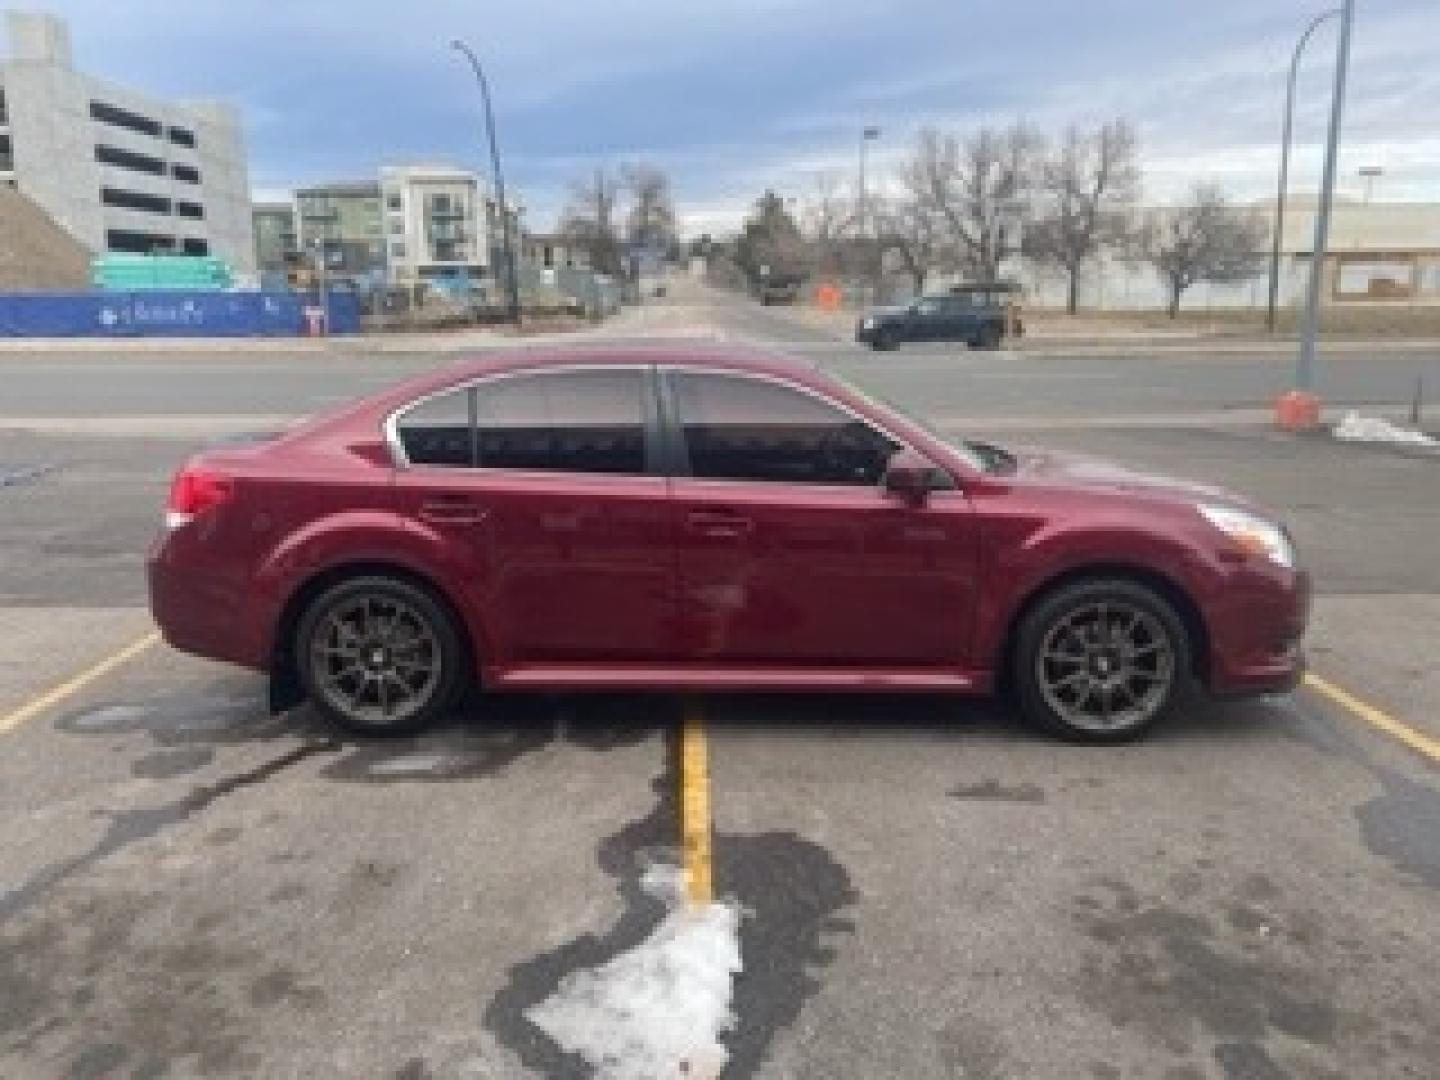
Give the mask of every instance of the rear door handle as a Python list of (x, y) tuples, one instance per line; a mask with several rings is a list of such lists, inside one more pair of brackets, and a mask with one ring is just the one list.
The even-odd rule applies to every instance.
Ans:
[(421, 503), (420, 516), (423, 520), (436, 524), (447, 525), (473, 525), (483, 520), (485, 513), (481, 507), (468, 498), (431, 498)]
[(717, 538), (739, 538), (747, 535), (754, 530), (754, 522), (750, 519), (730, 512), (718, 511), (697, 511), (688, 512), (686, 519), (686, 526), (690, 531)]

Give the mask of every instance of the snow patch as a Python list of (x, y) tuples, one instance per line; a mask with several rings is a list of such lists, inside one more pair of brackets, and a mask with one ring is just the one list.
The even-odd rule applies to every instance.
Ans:
[(1402, 427), (1380, 418), (1361, 416), (1354, 411), (1349, 411), (1333, 429), (1334, 436), (1341, 440), (1385, 443), (1396, 445), (1433, 448), (1440, 447), (1440, 440), (1419, 431)]
[(526, 1016), (566, 1051), (580, 1054), (596, 1071), (597, 1080), (709, 1080), (719, 1075), (728, 1057), (718, 1037), (736, 1023), (730, 1007), (733, 977), (742, 970), (738, 933), (741, 912), (733, 903), (686, 907), (683, 870), (656, 864), (645, 871), (641, 887), (665, 901), (669, 911), (657, 928), (638, 946), (601, 966), (567, 975), (553, 995), (527, 1011)]

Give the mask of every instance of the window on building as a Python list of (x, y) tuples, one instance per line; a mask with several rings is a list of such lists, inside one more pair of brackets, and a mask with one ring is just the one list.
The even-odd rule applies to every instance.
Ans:
[(0, 85), (0, 123), (8, 122), (8, 112), (4, 87)]
[(399, 419), (396, 429), (407, 460), (413, 464), (450, 467), (472, 466), (475, 452), (472, 440), (471, 390), (461, 389), (432, 398), (412, 408)]
[(183, 253), (187, 255), (204, 256), (210, 254), (210, 248), (208, 242), (202, 239), (188, 238), (183, 241)]
[(164, 161), (152, 156), (102, 144), (95, 147), (95, 158), (100, 163), (152, 175), (163, 176), (166, 170)]
[(171, 212), (171, 201), (167, 198), (155, 195), (110, 187), (101, 187), (101, 201), (106, 206), (167, 215)]
[(478, 463), (480, 467), (613, 474), (638, 474), (646, 471), (643, 408), (644, 375), (638, 370), (598, 370), (553, 372), (496, 379), (477, 387)]
[(200, 204), (184, 201), (177, 201), (175, 205), (176, 212), (180, 217), (198, 220), (205, 218), (204, 208)]
[(175, 247), (175, 237), (168, 235), (127, 230), (112, 229), (106, 231), (106, 249), (113, 252), (140, 253), (150, 253), (172, 251)]
[(399, 259), (403, 259), (407, 257), (407, 251), (405, 243), (392, 243), (390, 249), (390, 253), (393, 258)]
[(176, 164), (172, 168), (172, 172), (175, 178), (184, 182), (198, 185), (201, 181), (201, 176), (198, 170), (192, 166)]
[(14, 163), (11, 140), (9, 134), (0, 133), (0, 171), (11, 171), (14, 167)]
[(168, 137), (170, 142), (177, 145), (192, 148), (196, 147), (196, 137), (192, 130), (177, 126), (169, 126), (168, 131)]
[(889, 459), (899, 445), (864, 422), (807, 392), (761, 379), (729, 375), (682, 373), (671, 376), (693, 475), (702, 478), (819, 484), (878, 485)]
[(163, 130), (160, 122), (122, 108), (101, 102), (91, 100), (89, 107), (89, 113), (94, 120), (158, 138)]
[(397, 218), (392, 218), (389, 222), (389, 231), (391, 235), (403, 235), (405, 229), (403, 219)]
[(386, 203), (388, 209), (392, 211), (398, 211), (402, 210), (402, 196), (398, 193), (392, 193), (387, 196)]
[(432, 197), (431, 202), (431, 206), (432, 212), (439, 213), (447, 213), (452, 209), (451, 202), (451, 197), (447, 194), (437, 194)]

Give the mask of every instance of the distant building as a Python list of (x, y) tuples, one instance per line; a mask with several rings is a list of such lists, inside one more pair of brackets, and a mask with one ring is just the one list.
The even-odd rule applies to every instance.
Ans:
[(0, 64), (0, 185), (14, 186), (92, 253), (161, 251), (213, 255), (225, 259), (240, 276), (255, 272), (247, 167), (238, 114), (231, 106), (212, 102), (165, 102), (75, 71), (66, 23), (51, 15), (8, 12), (9, 52)]
[(441, 165), (384, 166), (380, 171), (383, 196), (389, 279), (393, 284), (408, 285), (449, 281), (458, 282), (479, 279), (489, 273), (491, 238), (489, 200), (481, 181), (470, 171)]
[(256, 265), (261, 281), (266, 284), (283, 285), (290, 281), (299, 261), (298, 233), (295, 221), (295, 211), (292, 203), (254, 203), (252, 214)]
[(380, 186), (372, 182), (344, 182), (302, 188), (295, 193), (295, 201), (299, 250), (302, 261), (317, 268), (320, 252), (324, 252), (326, 277), (331, 281), (366, 287), (381, 284), (386, 277), (386, 253), (382, 227)]
[(583, 244), (579, 244), (572, 238), (560, 233), (546, 234), (532, 234), (524, 237), (521, 247), (522, 256), (531, 263), (543, 269), (551, 269), (560, 267), (588, 269), (590, 261), (589, 254)]

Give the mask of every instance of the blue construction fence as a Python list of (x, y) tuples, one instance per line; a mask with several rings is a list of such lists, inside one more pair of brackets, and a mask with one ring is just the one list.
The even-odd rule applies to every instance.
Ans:
[[(278, 290), (252, 291), (145, 290), (141, 291), (48, 292), (0, 293), (0, 337), (280, 337), (305, 335), (310, 328), (305, 309), (319, 307), (317, 295)], [(334, 291), (327, 294), (329, 333), (340, 334), (359, 333), (361, 308), (359, 297), (350, 291)]]

